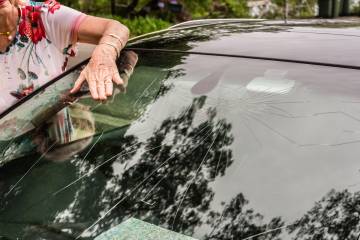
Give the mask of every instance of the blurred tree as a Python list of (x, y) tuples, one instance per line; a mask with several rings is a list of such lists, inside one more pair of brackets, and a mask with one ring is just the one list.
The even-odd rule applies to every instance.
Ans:
[[(279, 236), (281, 232), (280, 228), (284, 226), (284, 222), (279, 217), (271, 219), (269, 223), (264, 223), (264, 216), (255, 212), (254, 209), (246, 209), (246, 205), (250, 202), (240, 193), (231, 200), (229, 204), (222, 203), (224, 208), (222, 213), (210, 212), (208, 223), (210, 223), (213, 229), (205, 238), (207, 240), (219, 240), (247, 239), (250, 238), (256, 240), (256, 239), (267, 240), (280, 240)], [(267, 233), (263, 235), (260, 234), (274, 229), (278, 229)]]
[(298, 240), (309, 239), (313, 240), (336, 239), (357, 240), (360, 236), (360, 192), (351, 193), (348, 190), (340, 191), (331, 190), (325, 197), (315, 204), (316, 205), (301, 218), (288, 228), (290, 232), (295, 234), (294, 240)]
[[(234, 18), (249, 17), (250, 11), (247, 0), (170, 0), (84, 0), (61, 0), (61, 3), (95, 15), (108, 15), (110, 14), (127, 18), (131, 18), (141, 16), (148, 16), (157, 17), (167, 21), (176, 22), (192, 19), (209, 18)], [(316, 13), (317, 0), (288, 0), (289, 18), (314, 17)], [(283, 18), (284, 12), (285, 0), (271, 0), (271, 7), (263, 17), (268, 18)]]
[[(317, 5), (317, 0), (287, 0), (288, 6), (288, 14), (289, 18), (295, 18), (314, 17), (316, 14), (316, 10), (315, 6)], [(283, 18), (284, 14), (285, 0), (272, 0), (273, 6), (272, 10), (267, 13), (264, 17), (269, 18)]]
[(116, 1), (115, 0), (111, 0), (111, 14), (114, 15), (116, 14)]
[(154, 16), (171, 21), (180, 21), (187, 20), (192, 18), (196, 19), (200, 18), (219, 17), (247, 17), (249, 13), (246, 0), (199, 0), (195, 1), (191, 0), (179, 0), (175, 1), (165, 0), (62, 0), (61, 3), (68, 6), (79, 9), (88, 13), (97, 14), (107, 14), (118, 15), (124, 17), (147, 16)]
[(201, 18), (218, 18), (249, 17), (249, 10), (247, 6), (247, 1), (245, 0), (200, 0), (196, 1), (190, 0), (181, 0), (185, 7), (189, 12), (192, 17), (196, 19)]

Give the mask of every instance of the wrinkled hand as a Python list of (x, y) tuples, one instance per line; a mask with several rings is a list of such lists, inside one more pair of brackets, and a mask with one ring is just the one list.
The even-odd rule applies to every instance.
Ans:
[(87, 82), (93, 99), (98, 100), (105, 100), (113, 94), (113, 82), (117, 85), (121, 86), (125, 83), (121, 78), (118, 71), (115, 60), (116, 60), (116, 52), (111, 46), (103, 45), (98, 45), (95, 49), (89, 62), (76, 81), (72, 90), (71, 91), (72, 94), (78, 92), (81, 88), (82, 85), (86, 80)]

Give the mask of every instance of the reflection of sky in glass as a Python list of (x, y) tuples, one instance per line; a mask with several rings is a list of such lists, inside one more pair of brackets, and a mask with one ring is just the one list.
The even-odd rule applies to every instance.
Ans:
[[(189, 63), (179, 67), (186, 69), (188, 75), (172, 83), (176, 86), (164, 99), (160, 99), (151, 109), (149, 116), (154, 116), (160, 123), (164, 112), (172, 113), (181, 107), (185, 108), (195, 95), (190, 91), (199, 79), (207, 79), (209, 74), (208, 69), (227, 68), (220, 82), (207, 96), (206, 106), (217, 108), (218, 117), (223, 116), (233, 125), (232, 132), (236, 137), (232, 147), (236, 161), (228, 170), (225, 177), (221, 177), (211, 184), (216, 193), (212, 206), (218, 208), (221, 201), (228, 202), (238, 192), (243, 192), (250, 201), (250, 205), (266, 216), (283, 216), (289, 221), (300, 216), (313, 205), (315, 199), (319, 200), (332, 188), (342, 189), (353, 183), (358, 181), (357, 160), (355, 151), (360, 141), (358, 107), (356, 107), (358, 86), (355, 70), (353, 75), (346, 70), (291, 64), (243, 60), (225, 61), (220, 67), (218, 58), (206, 58), (206, 69), (200, 64), (203, 57), (189, 56)], [(278, 79), (266, 75), (280, 70), (281, 74), (292, 80), (284, 78)], [(194, 117), (199, 123), (206, 118), (205, 108)], [(206, 231), (205, 226), (199, 232)], [(346, 81), (339, 83), (339, 79)]]
[[(190, 55), (170, 69), (156, 67), (154, 63), (139, 64), (129, 85), (128, 95), (122, 96), (118, 106), (121, 111), (108, 105), (100, 106), (94, 114), (98, 119), (98, 126), (111, 132), (100, 131), (85, 151), (77, 155), (69, 162), (44, 164), (34, 167), (9, 196), (14, 203), (27, 207), (29, 203), (23, 204), (25, 196), (31, 196), (31, 186), (42, 187), (41, 182), (51, 175), (54, 182), (41, 191), (42, 196), (34, 197), (35, 209), (49, 204), (48, 212), (44, 210), (45, 219), (54, 222), (56, 228), (67, 229), (65, 225), (70, 225), (66, 231), (74, 235), (89, 236), (100, 233), (130, 217), (136, 217), (160, 226), (200, 238), (214, 234), (221, 234), (221, 227), (230, 222), (230, 217), (221, 215), (223, 210), (242, 194), (248, 201), (244, 207), (262, 215), (264, 219), (256, 223), (256, 230), (239, 239), (271, 229), (266, 223), (277, 217), (281, 217), (285, 224), (291, 224), (302, 216), (333, 188), (338, 191), (345, 189), (353, 192), (358, 190), (358, 146), (360, 142), (359, 87), (357, 71), (297, 64), (229, 58)], [(5, 215), (10, 219), (19, 213), (3, 212), (0, 207), (0, 218)], [(18, 176), (12, 180), (4, 180), (10, 187), (19, 180)], [(167, 90), (157, 96), (162, 81)], [(211, 211), (215, 212), (212, 224), (208, 223)], [(281, 239), (290, 239), (284, 229)], [(116, 118), (128, 120), (122, 126)], [(68, 173), (66, 178), (59, 180), (64, 172)], [(128, 109), (141, 109), (134, 113)], [(109, 118), (99, 118), (108, 113)], [(242, 211), (235, 218), (246, 214)], [(164, 55), (166, 59), (170, 61), (171, 57)], [(31, 207), (26, 214), (32, 214)]]
[[(200, 52), (206, 52), (224, 54), (233, 54), (257, 57), (262, 57), (286, 59), (292, 60), (309, 61), (333, 64), (340, 64), (360, 67), (358, 57), (352, 53), (360, 48), (358, 43), (360, 35), (358, 29), (346, 29), (342, 31), (337, 31), (338, 34), (322, 34), (322, 32), (332, 32), (332, 29), (324, 28), (316, 31), (300, 27), (295, 27), (286, 31), (270, 32), (265, 33), (260, 31), (256, 32), (240, 33), (221, 37), (221, 45), (218, 39), (212, 41), (202, 42), (194, 45), (191, 51)], [(341, 47), (338, 46), (341, 41)]]

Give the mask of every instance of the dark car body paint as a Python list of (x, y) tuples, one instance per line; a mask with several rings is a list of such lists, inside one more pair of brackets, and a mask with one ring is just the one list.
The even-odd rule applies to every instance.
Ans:
[(360, 52), (360, 27), (336, 28), (317, 26), (312, 26), (271, 25), (261, 21), (259, 22), (231, 23), (189, 27), (175, 29), (133, 40), (128, 46), (132, 48), (138, 48), (181, 51), (220, 55), (241, 56), (261, 58), (279, 59), (293, 61), (313, 62), (317, 63), (343, 65), (347, 66), (360, 67), (359, 57), (357, 53)]

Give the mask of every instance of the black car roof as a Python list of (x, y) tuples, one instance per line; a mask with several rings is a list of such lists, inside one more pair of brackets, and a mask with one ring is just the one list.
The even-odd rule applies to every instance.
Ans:
[(128, 44), (132, 48), (148, 50), (171, 51), (183, 51), (191, 53), (223, 55), (289, 61), (328, 65), (341, 66), (360, 69), (360, 24), (317, 24), (316, 22), (300, 23), (293, 22), (287, 25), (274, 21), (236, 21), (232, 19), (229, 21), (198, 21), (186, 24), (182, 24), (166, 30), (135, 38)]

